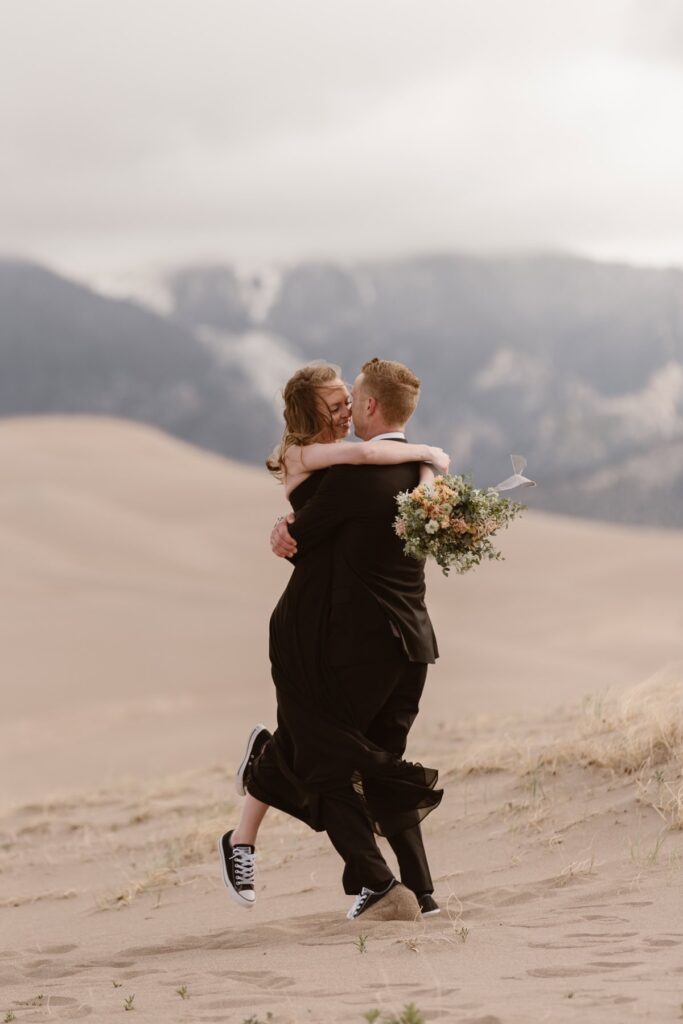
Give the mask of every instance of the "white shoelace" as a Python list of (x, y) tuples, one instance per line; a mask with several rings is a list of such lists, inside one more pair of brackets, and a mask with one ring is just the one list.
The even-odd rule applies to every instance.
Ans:
[(252, 888), (253, 890), (254, 884), (255, 854), (246, 846), (236, 845), (233, 849), (232, 859), (234, 867), (235, 880), (237, 887)]
[(371, 895), (373, 895), (373, 890), (363, 887), (360, 894), (358, 894), (349, 914), (350, 918), (357, 916), (363, 908), (366, 902)]

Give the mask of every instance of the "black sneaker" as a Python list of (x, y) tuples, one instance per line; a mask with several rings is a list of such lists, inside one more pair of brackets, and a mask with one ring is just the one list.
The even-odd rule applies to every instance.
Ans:
[(252, 730), (250, 734), (242, 761), (235, 775), (235, 789), (240, 796), (246, 795), (246, 782), (248, 777), (248, 773), (252, 763), (258, 755), (267, 741), (271, 738), (271, 733), (261, 724), (257, 724)]
[(354, 920), (371, 907), (375, 905), (395, 887), (398, 883), (397, 879), (393, 878), (389, 883), (386, 888), (380, 891), (374, 891), (364, 886), (359, 895), (355, 897), (355, 902), (346, 915), (348, 920)]
[(420, 908), (422, 917), (434, 916), (440, 913), (441, 909), (433, 897), (431, 893), (424, 893), (422, 894), (416, 894)]
[(248, 908), (255, 904), (254, 873), (255, 847), (248, 844), (237, 844), (233, 847), (230, 842), (234, 829), (223, 835), (218, 841), (218, 846), (223, 872), (224, 881), (232, 898), (241, 905)]

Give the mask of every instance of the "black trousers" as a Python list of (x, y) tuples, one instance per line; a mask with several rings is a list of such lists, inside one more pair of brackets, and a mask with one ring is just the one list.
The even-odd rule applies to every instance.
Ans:
[[(393, 661), (371, 666), (358, 666), (336, 669), (335, 674), (341, 688), (352, 695), (355, 717), (367, 738), (381, 748), (400, 757), (405, 753), (409, 731), (417, 715), (427, 673), (427, 664), (409, 662), (402, 654)], [(323, 797), (325, 826), (330, 839), (345, 863), (343, 885), (346, 894), (358, 894), (363, 885), (376, 890), (385, 887), (394, 875), (380, 851), (363, 803), (351, 785)], [(397, 859), (401, 882), (416, 893), (433, 892), (433, 884), (419, 824), (409, 829), (386, 837)], [(379, 709), (372, 705), (373, 682), (378, 672), (382, 674), (388, 696)]]
[[(368, 740), (398, 757), (405, 753), (408, 734), (418, 712), (427, 672), (427, 664), (409, 662), (396, 645), (394, 657), (377, 664), (334, 668), (333, 673), (339, 703), (344, 704), (353, 721)], [(316, 795), (316, 826), (326, 831), (333, 845), (344, 861), (343, 886), (346, 894), (358, 894), (363, 886), (376, 890), (383, 889), (394, 876), (379, 848), (366, 806), (350, 781)], [(286, 777), (277, 758), (272, 756), (268, 744), (254, 765), (247, 786), (248, 791), (257, 798), (311, 824), (309, 807), (296, 794), (296, 789)], [(377, 820), (397, 858), (401, 881), (416, 893), (433, 892), (433, 885), (419, 824), (392, 835), (385, 831), (379, 814)], [(367, 796), (371, 804), (371, 791)]]

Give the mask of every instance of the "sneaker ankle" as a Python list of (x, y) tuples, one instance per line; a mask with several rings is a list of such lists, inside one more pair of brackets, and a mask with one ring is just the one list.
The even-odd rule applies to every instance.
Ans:
[(249, 847), (253, 852), (255, 849), (255, 843), (246, 842), (240, 838), (237, 838), (236, 829), (232, 834), (230, 838), (230, 844), (232, 848), (238, 846), (242, 846)]
[(367, 908), (375, 903), (385, 895), (397, 884), (397, 880), (392, 877), (385, 887), (378, 890), (373, 890), (367, 887), (363, 886), (360, 893), (356, 897), (354, 903), (347, 914), (347, 919), (352, 920), (360, 916)]

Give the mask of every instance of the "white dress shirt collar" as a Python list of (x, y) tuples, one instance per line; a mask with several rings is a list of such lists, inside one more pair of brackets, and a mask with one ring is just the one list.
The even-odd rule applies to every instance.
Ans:
[(371, 441), (375, 441), (387, 439), (394, 439), (405, 440), (405, 433), (401, 431), (394, 431), (380, 434), (368, 440)]

